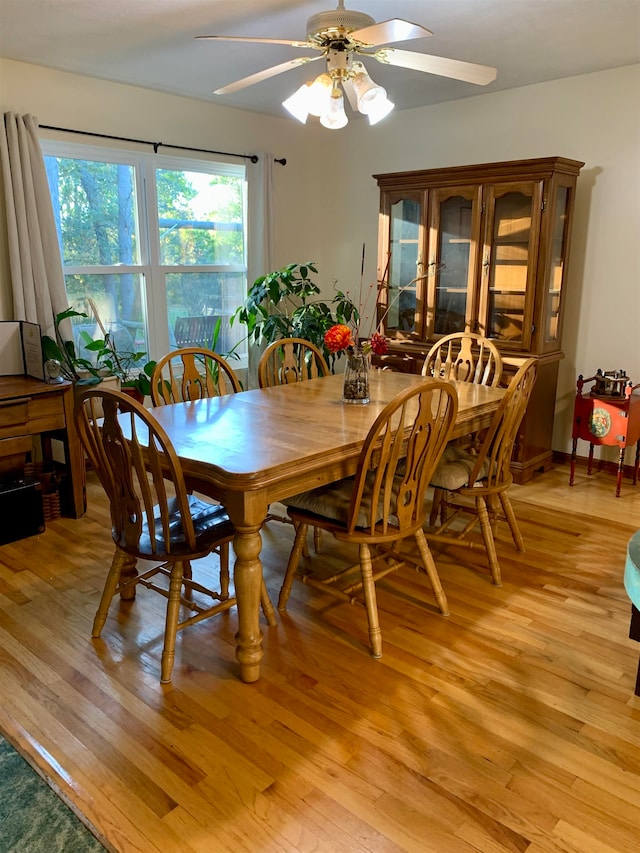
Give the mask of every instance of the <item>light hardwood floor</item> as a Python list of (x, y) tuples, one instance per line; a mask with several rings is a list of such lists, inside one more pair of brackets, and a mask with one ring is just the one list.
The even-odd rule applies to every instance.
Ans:
[[(615, 499), (612, 476), (578, 471), (576, 487), (568, 488), (568, 467), (560, 466), (511, 492), (528, 552), (517, 555), (502, 527), (499, 548), (504, 586), (497, 590), (490, 583), (481, 551), (434, 551), (452, 613), (441, 618), (422, 577), (400, 571), (379, 585), (384, 657), (377, 662), (368, 656), (365, 611), (330, 600), (296, 583), (287, 612), (271, 630), (263, 623), (265, 653), (260, 682), (249, 686), (238, 681), (234, 651), (235, 611), (186, 630), (179, 638), (172, 686), (159, 685), (163, 600), (142, 589), (135, 603), (116, 606), (98, 643), (89, 639), (93, 614), (112, 553), (107, 503), (91, 479), (87, 516), (50, 522), (44, 535), (0, 547), (0, 728), (47, 775), (113, 851), (288, 853), (292, 851), (462, 853), (630, 853), (640, 848), (640, 699), (632, 695), (640, 646), (628, 639), (630, 605), (622, 585), (626, 542), (640, 526), (640, 488), (625, 480), (621, 499)], [(264, 532), (265, 577), (275, 601), (293, 533), (290, 525), (271, 523)], [(332, 561), (336, 545), (324, 536), (322, 555), (311, 558)]]

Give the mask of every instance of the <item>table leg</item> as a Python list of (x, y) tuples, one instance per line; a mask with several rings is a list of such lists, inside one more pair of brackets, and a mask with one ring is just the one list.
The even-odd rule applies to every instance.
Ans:
[(623, 476), (624, 464), (625, 448), (621, 446), (619, 453), (618, 469), (617, 473), (616, 492), (616, 497), (620, 497)]
[(594, 444), (590, 442), (589, 446), (587, 474), (591, 476), (593, 463), (594, 453)]
[(636, 445), (636, 449), (634, 470), (633, 481), (633, 485), (636, 485), (638, 481), (638, 476), (640, 465), (640, 439)]
[(65, 414), (66, 430), (65, 452), (69, 475), (71, 480), (71, 508), (73, 517), (81, 517), (86, 511), (85, 459), (81, 442), (75, 428), (75, 424), (73, 416), (75, 396), (71, 387), (68, 392), (63, 395), (63, 402)]
[(225, 497), (224, 504), (236, 529), (234, 548), (236, 555), (234, 570), (234, 582), (237, 601), (238, 623), (238, 631), (236, 635), (236, 657), (240, 666), (240, 677), (245, 682), (253, 682), (258, 680), (260, 675), (260, 663), (263, 654), (262, 645), (262, 634), (259, 623), (262, 582), (262, 567), (260, 556), (262, 543), (260, 529), (267, 513), (266, 501), (262, 507), (252, 505), (248, 495), (239, 494)]
[(578, 439), (573, 437), (571, 458), (570, 467), (570, 474), (569, 485), (572, 486), (574, 485), (575, 472), (577, 451), (577, 445)]

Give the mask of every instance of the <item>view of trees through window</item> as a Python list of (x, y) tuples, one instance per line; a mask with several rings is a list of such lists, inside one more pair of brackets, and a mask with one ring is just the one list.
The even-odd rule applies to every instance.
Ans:
[(147, 352), (156, 357), (177, 346), (212, 345), (217, 318), (221, 320), (216, 350), (227, 355), (234, 347), (242, 357), (239, 326), (229, 327), (228, 319), (246, 296), (246, 190), (244, 166), (139, 155), (74, 146), (43, 142), (45, 162), (61, 248), (69, 305), (90, 315), (74, 328), (100, 333), (89, 305), (96, 304), (102, 325), (114, 334), (121, 348)]

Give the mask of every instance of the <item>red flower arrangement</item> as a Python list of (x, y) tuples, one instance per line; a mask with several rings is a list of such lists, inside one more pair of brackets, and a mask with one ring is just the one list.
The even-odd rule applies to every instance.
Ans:
[(378, 332), (374, 332), (369, 339), (360, 344), (355, 342), (353, 331), (347, 326), (343, 324), (336, 324), (327, 330), (324, 336), (324, 341), (330, 353), (337, 353), (346, 350), (352, 355), (357, 349), (364, 354), (372, 353), (379, 355), (385, 354), (388, 350), (388, 343), (386, 338)]
[(372, 352), (377, 355), (382, 355), (388, 352), (388, 342), (386, 337), (378, 332), (374, 332), (371, 336), (368, 342)]
[[(330, 353), (337, 354), (345, 351), (350, 355), (368, 355), (372, 353), (382, 355), (388, 352), (388, 340), (381, 332), (377, 331), (372, 333), (369, 338), (361, 342), (358, 325), (363, 315), (366, 326), (369, 318), (367, 314), (367, 304), (370, 298), (375, 294), (377, 304), (377, 294), (371, 285), (363, 306), (360, 299), (356, 307), (351, 298), (349, 292), (337, 294), (342, 298), (344, 319), (352, 324), (338, 323), (332, 326), (325, 332), (324, 343)], [(365, 246), (363, 243), (360, 287), (359, 292), (362, 296), (362, 279), (364, 274)], [(385, 271), (386, 276), (389, 263), (389, 259)], [(348, 310), (344, 310), (346, 304)]]
[(330, 353), (336, 353), (355, 346), (351, 329), (347, 326), (343, 324), (336, 324), (326, 331), (324, 337), (324, 341)]

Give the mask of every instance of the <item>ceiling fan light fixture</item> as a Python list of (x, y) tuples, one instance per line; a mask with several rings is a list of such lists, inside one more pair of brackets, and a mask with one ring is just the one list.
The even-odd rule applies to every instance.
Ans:
[(312, 83), (310, 82), (304, 84), (291, 96), (281, 103), (292, 116), (302, 123), (306, 123), (309, 114), (310, 94)]
[(339, 129), (343, 127), (348, 123), (348, 119), (344, 107), (343, 95), (339, 89), (336, 87), (332, 89), (327, 110), (320, 118), (320, 123), (325, 127), (329, 129)]
[[(304, 122), (309, 114), (322, 118), (336, 113), (335, 103), (330, 105), (332, 87), (343, 86), (352, 108), (368, 116), (371, 125), (377, 123), (393, 109), (384, 89), (372, 81), (363, 63), (356, 58), (362, 56), (384, 64), (440, 76), (478, 85), (486, 85), (495, 80), (497, 72), (495, 68), (459, 60), (399, 49), (394, 44), (433, 35), (431, 31), (420, 25), (398, 18), (377, 22), (369, 14), (344, 9), (344, 0), (338, 0), (337, 9), (316, 14), (308, 19), (306, 40), (298, 41), (287, 39), (217, 35), (196, 37), (207, 39), (275, 44), (317, 51), (318, 55), (289, 60), (248, 76), (215, 90), (214, 94), (231, 94), (294, 68), (322, 58), (326, 60), (326, 72), (283, 104), (297, 119)], [(347, 123), (346, 115), (339, 125), (327, 118), (325, 126), (338, 127)]]

